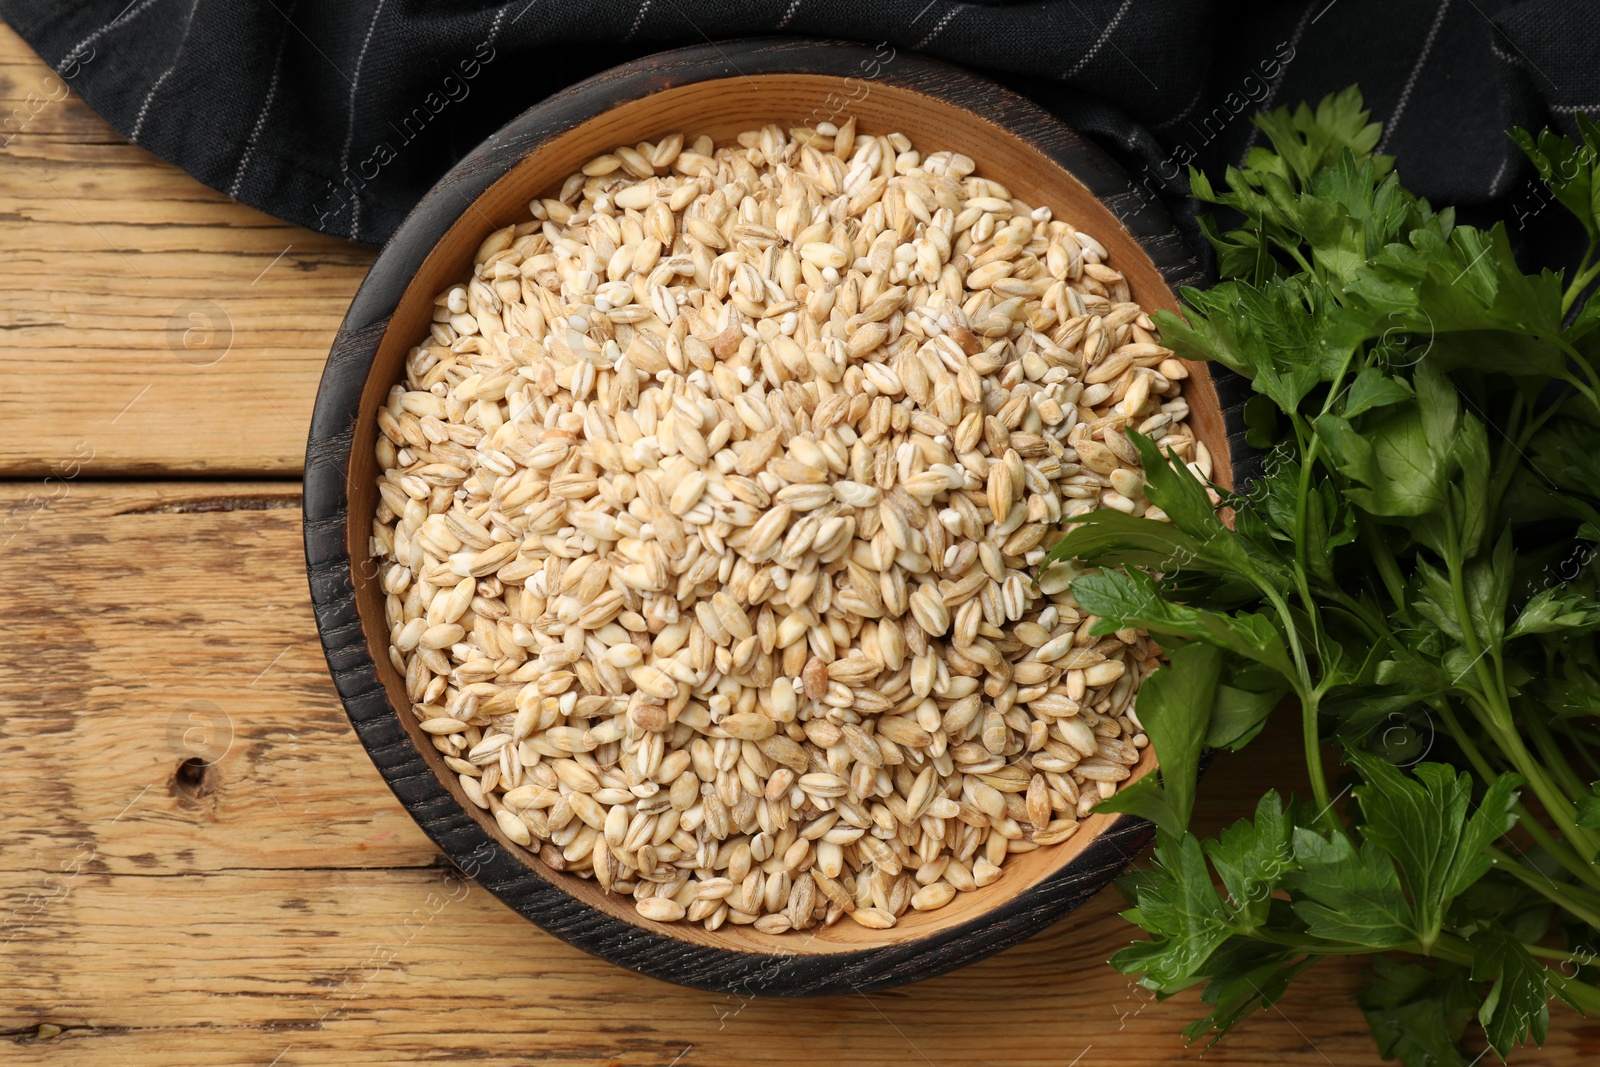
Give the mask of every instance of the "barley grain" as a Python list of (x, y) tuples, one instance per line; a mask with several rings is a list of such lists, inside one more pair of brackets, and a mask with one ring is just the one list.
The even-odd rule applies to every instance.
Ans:
[(491, 813), (506, 839), (610, 892), (632, 894), (642, 918), (786, 933), (842, 918), (878, 931), (1000, 879), (1007, 855), (1067, 840), (1099, 797), (1111, 795), (1149, 744), (1131, 703), (1160, 651), (1136, 631), (1098, 639), (1070, 596), (1075, 566), (1054, 566), (1034, 585), (1032, 568), (1061, 526), (1097, 504), (1155, 518), (1126, 426), (1151, 435), (1204, 479), (1213, 459), (1187, 426), (1186, 365), (1160, 344), (1097, 240), (1017, 201), (953, 153), (919, 154), (906, 138), (858, 136), (853, 118), (828, 133), (768, 126), (724, 147), (675, 135), (599, 155), (534, 210), (534, 223), (498, 231), (481, 246), (473, 275), (439, 296), (437, 317), (378, 416), (379, 506), (373, 537), (393, 650), (421, 729), (432, 737), (469, 801)]

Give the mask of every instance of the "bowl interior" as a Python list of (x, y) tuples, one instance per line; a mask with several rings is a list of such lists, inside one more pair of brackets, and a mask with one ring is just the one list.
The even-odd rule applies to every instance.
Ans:
[[(347, 544), (363, 631), (392, 705), (409, 708), (403, 679), (390, 663), (381, 589), (370, 564), (369, 538), (376, 505), (376, 410), (402, 376), (405, 354), (428, 330), (436, 294), (471, 271), (473, 254), (490, 231), (530, 219), (527, 205), (534, 196), (547, 195), (589, 158), (609, 150), (672, 133), (709, 134), (719, 145), (768, 122), (805, 126), (855, 115), (861, 134), (905, 133), (921, 152), (956, 150), (977, 161), (978, 174), (1005, 184), (1015, 196), (1035, 206), (1049, 205), (1057, 217), (1098, 238), (1129, 283), (1133, 299), (1147, 309), (1177, 309), (1175, 297), (1144, 251), (1112, 214), (1082, 183), (1028, 141), (970, 111), (902, 87), (828, 75), (758, 74), (682, 85), (622, 104), (547, 141), (468, 205), (410, 282), (382, 339), (364, 389), (348, 468), (349, 514)], [(932, 912), (910, 912), (890, 931), (872, 931), (848, 921), (801, 935), (767, 935), (751, 927), (726, 925), (714, 934), (688, 923), (656, 924), (640, 917), (627, 899), (605, 894), (591, 881), (555, 871), (502, 836), (491, 816), (468, 801), (439, 753), (408, 712), (399, 716), (415, 745), (457, 800), (505, 850), (569, 894), (619, 920), (702, 945), (751, 952), (783, 954), (852, 951), (907, 942), (968, 923), (1068, 865), (1117, 816), (1092, 814), (1069, 841), (1008, 858), (1001, 880)], [(1229, 450), (1215, 391), (1205, 366), (1192, 363), (1186, 389), (1195, 434), (1213, 453), (1219, 482), (1230, 482)], [(1147, 748), (1132, 778), (1149, 773), (1155, 764), (1153, 751)]]

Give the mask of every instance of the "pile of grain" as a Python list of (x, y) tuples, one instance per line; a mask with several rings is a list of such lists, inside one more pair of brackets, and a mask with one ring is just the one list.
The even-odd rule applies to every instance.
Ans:
[(550, 864), (632, 897), (641, 916), (781, 932), (849, 918), (876, 929), (1001, 878), (1006, 855), (1060, 842), (1126, 777), (1147, 741), (1130, 706), (1139, 680), (1156, 667), (1156, 646), (1133, 630), (1097, 638), (1069, 594), (1064, 566), (1031, 585), (1032, 570), (1066, 521), (1099, 505), (1161, 518), (1142, 498), (1138, 457), (1122, 431), (1134, 426), (1209, 476), (1210, 460), (1185, 424), (1184, 366), (1162, 347), (1099, 242), (984, 179), (961, 154), (920, 155), (904, 136), (857, 137), (853, 125), (750, 131), (725, 148), (675, 135), (602, 155), (478, 249), (474, 277), (438, 296), (433, 325), (379, 414), (380, 505), (374, 535), (396, 667), (404, 673), (414, 712), (473, 803), (492, 811), (503, 833)]

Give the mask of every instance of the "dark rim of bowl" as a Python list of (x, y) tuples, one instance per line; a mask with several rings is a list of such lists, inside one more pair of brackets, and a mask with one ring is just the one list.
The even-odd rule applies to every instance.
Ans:
[[(316, 398), (305, 460), (304, 529), (307, 570), (318, 629), (335, 686), (361, 742), (399, 801), (452, 862), (514, 910), (550, 933), (591, 954), (656, 978), (725, 994), (804, 996), (864, 992), (921, 980), (963, 966), (1020, 942), (1086, 901), (1132, 863), (1154, 834), (1149, 821), (1119, 815), (1065, 867), (998, 907), (957, 926), (883, 947), (817, 954), (782, 954), (703, 946), (616, 919), (571, 896), (496, 842), (456, 801), (413, 745), (384, 689), (358, 617), (350, 558), (346, 551), (347, 471), (360, 398), (386, 325), (424, 258), (465, 207), (545, 141), (609, 109), (653, 92), (701, 81), (769, 74), (805, 73), (856, 76), (876, 54), (854, 43), (762, 38), (679, 49), (636, 60), (579, 83), (527, 109), (455, 165), (409, 213), (372, 266), (335, 337)], [(1116, 215), (1174, 291), (1207, 278), (1161, 204), (1140, 193), (1113, 159), (1033, 103), (980, 76), (943, 62), (906, 54), (882, 69), (881, 80), (969, 111), (981, 102), (984, 118), (1028, 141), (1068, 170)], [(1239, 483), (1251, 472), (1240, 411), (1249, 384), (1214, 367), (1213, 375)]]

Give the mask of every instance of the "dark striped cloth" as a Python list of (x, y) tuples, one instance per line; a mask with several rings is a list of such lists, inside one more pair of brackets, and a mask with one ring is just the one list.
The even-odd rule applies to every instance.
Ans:
[[(1503, 131), (1511, 126), (1571, 125), (1572, 109), (1600, 114), (1600, 8), (1591, 0), (1263, 0), (956, 2), (949, 0), (524, 0), (454, 4), (431, 0), (85, 0), (68, 8), (57, 0), (2, 0), (0, 13), (82, 97), (124, 135), (237, 199), (288, 220), (364, 242), (381, 242), (438, 175), (508, 118), (555, 90), (626, 59), (675, 46), (772, 33), (842, 38), (934, 55), (985, 72), (1031, 97), (1114, 152), (1140, 183), (1181, 203), (1188, 162), (1212, 172), (1239, 162), (1256, 137), (1248, 116), (1260, 108), (1311, 99), (1359, 82), (1409, 185), (1438, 202), (1466, 205), (1468, 214), (1507, 217), (1532, 260), (1562, 259), (1564, 249), (1549, 241), (1560, 213), (1537, 211), (1546, 198)], [(26, 114), (5, 117), (0, 143), (25, 134)]]

